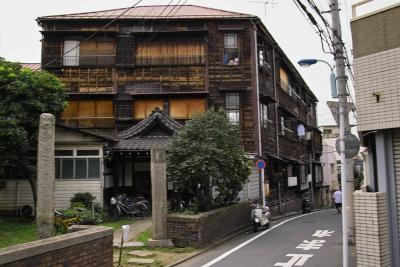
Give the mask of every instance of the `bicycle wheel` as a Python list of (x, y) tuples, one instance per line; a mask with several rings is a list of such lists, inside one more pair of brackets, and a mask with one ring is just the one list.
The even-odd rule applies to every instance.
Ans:
[(119, 219), (121, 215), (121, 211), (119, 207), (115, 205), (110, 205), (112, 206), (109, 206), (108, 212), (110, 219), (115, 220)]
[(135, 207), (136, 210), (135, 215), (137, 217), (145, 217), (149, 216), (149, 210), (147, 206), (143, 204), (139, 203), (137, 203)]

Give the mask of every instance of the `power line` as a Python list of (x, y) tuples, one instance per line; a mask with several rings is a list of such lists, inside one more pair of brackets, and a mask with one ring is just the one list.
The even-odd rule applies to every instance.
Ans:
[[(83, 42), (87, 41), (96, 36), (99, 32), (103, 30), (112, 24), (121, 17), (133, 8), (143, 1), (144, 0), (139, 0), (133, 5), (127, 8), (119, 15), (103, 26), (95, 32), (90, 35), (86, 38), (84, 39), (80, 42), (74, 47), (67, 51), (63, 53), (63, 57), (64, 56), (70, 52), (80, 47), (81, 42)], [(58, 59), (54, 59), (44, 65), (43, 67), (45, 67), (55, 62)]]

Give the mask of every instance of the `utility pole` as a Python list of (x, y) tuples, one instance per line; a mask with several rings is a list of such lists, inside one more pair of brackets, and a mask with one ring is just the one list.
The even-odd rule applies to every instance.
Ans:
[(336, 67), (336, 76), (338, 88), (339, 106), (340, 147), (341, 169), (342, 204), (343, 207), (342, 214), (343, 248), (343, 267), (348, 267), (348, 255), (349, 251), (348, 249), (349, 237), (353, 237), (354, 226), (353, 223), (353, 199), (352, 194), (354, 190), (354, 177), (352, 167), (352, 159), (346, 159), (345, 150), (345, 134), (350, 132), (350, 128), (347, 107), (347, 99), (346, 82), (347, 78), (345, 72), (345, 62), (343, 53), (344, 49), (341, 34), (341, 28), (340, 21), (338, 0), (331, 0), (330, 4), (332, 19), (332, 32), (333, 38), (334, 56)]

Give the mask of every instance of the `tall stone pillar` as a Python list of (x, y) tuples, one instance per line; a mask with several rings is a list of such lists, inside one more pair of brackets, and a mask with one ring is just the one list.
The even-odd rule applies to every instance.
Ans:
[(55, 133), (55, 119), (52, 114), (44, 113), (40, 115), (40, 120), (38, 140), (37, 178), (37, 207), (36, 216), (38, 235), (40, 239), (51, 237), (53, 235), (54, 225), (54, 194), (55, 182), (54, 155)]
[(171, 240), (167, 239), (167, 235), (166, 230), (167, 226), (167, 222), (166, 218), (167, 214), (167, 190), (166, 167), (166, 151), (162, 149), (152, 148), (151, 151), (151, 177), (152, 199), (152, 210), (153, 238), (149, 240), (149, 246), (174, 246)]

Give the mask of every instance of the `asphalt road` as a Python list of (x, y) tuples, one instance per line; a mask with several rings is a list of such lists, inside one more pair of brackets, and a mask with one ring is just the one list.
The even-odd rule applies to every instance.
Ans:
[[(342, 245), (341, 216), (333, 210), (327, 210), (319, 212), (313, 213), (281, 220), (273, 223), (268, 231), (263, 230), (256, 233), (246, 233), (183, 263), (177, 266), (182, 267), (207, 267), (211, 266), (216, 267), (269, 267), (278, 266), (289, 267), (294, 266), (317, 267), (337, 267), (342, 266)], [(350, 258), (349, 266), (355, 266), (354, 251), (354, 247), (350, 247), (352, 256)], [(317, 232), (317, 230), (327, 230), (328, 232)]]

